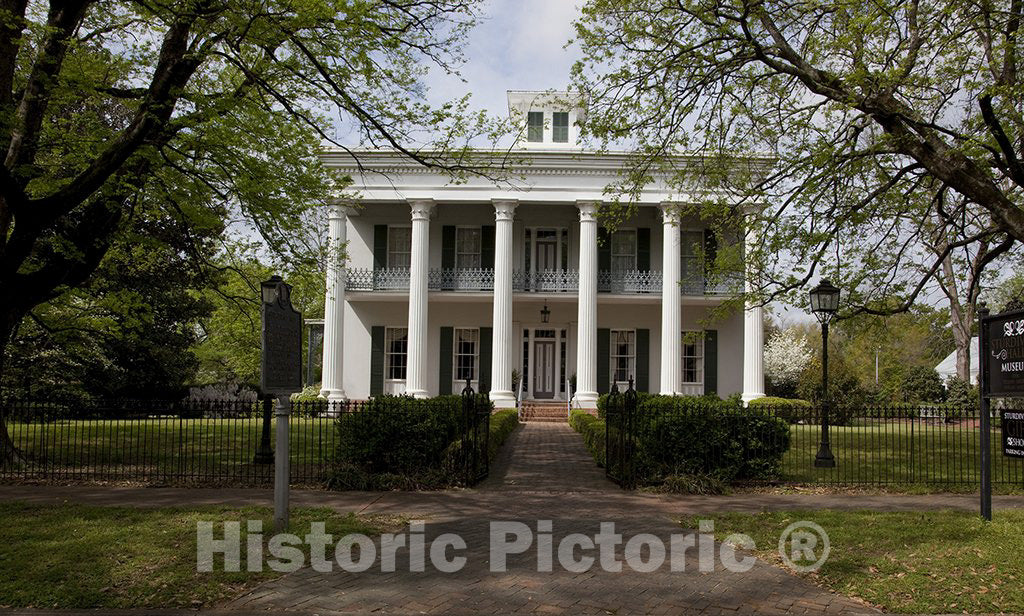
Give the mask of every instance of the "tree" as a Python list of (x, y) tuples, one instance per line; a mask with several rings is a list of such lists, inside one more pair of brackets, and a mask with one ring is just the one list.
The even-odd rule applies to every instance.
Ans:
[(940, 378), (933, 368), (922, 366), (913, 366), (906, 373), (901, 384), (901, 394), (903, 401), (916, 404), (924, 402), (936, 403), (941, 402), (945, 394), (944, 388)]
[(802, 331), (792, 327), (777, 332), (770, 337), (764, 349), (764, 372), (774, 389), (792, 389), (795, 393), (795, 387), (801, 374), (812, 359), (813, 351)]
[[(304, 2), (217, 0), (159, 0), (155, 2), (72, 0), (28, 4), (27, 0), (0, 0), (0, 138), (6, 155), (0, 170), (0, 333), (0, 359), (16, 328), (31, 310), (86, 283), (142, 203), (155, 203), (179, 222), (186, 238), (192, 225), (232, 219), (251, 225), (271, 249), (287, 254), (302, 223), (301, 212), (325, 203), (345, 180), (328, 176), (316, 155), (320, 145), (335, 133), (335, 117), (367, 146), (390, 145), (426, 165), (460, 174), (475, 170), (467, 138), (490, 127), (481, 115), (466, 114), (466, 99), (434, 107), (426, 103), (422, 78), (428, 66), (451, 72), (460, 59), (461, 41), (476, 17), (475, 0), (311, 0)], [(17, 456), (0, 415), (0, 459)]]
[[(963, 303), (965, 323), (984, 270), (999, 263), (1024, 236), (1024, 212), (1021, 207), (1024, 170), (1018, 152), (1024, 136), (1019, 73), (1021, 2), (1014, 0), (974, 3), (869, 2), (769, 3), (740, 0), (588, 0), (576, 28), (584, 59), (574, 67), (574, 81), (590, 102), (585, 130), (604, 147), (625, 144), (634, 154), (633, 165), (616, 188), (626, 202), (659, 172), (699, 203), (702, 216), (712, 224), (735, 224), (737, 208), (750, 211), (748, 225), (760, 232), (745, 252), (761, 286), (750, 300), (805, 302), (796, 292), (817, 275), (828, 275), (846, 291), (847, 313), (890, 314), (906, 310), (938, 283)], [(973, 276), (954, 290), (950, 284), (950, 256), (970, 246)], [(682, 151), (702, 151), (696, 175), (692, 159), (682, 168), (669, 155)], [(729, 153), (764, 152), (744, 166)]]

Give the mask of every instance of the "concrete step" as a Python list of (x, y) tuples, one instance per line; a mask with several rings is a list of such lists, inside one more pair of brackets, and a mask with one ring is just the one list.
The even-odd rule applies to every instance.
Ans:
[(528, 402), (524, 404), (522, 411), (522, 417), (524, 421), (537, 422), (567, 423), (567, 411), (565, 406), (561, 404), (539, 403), (530, 403)]

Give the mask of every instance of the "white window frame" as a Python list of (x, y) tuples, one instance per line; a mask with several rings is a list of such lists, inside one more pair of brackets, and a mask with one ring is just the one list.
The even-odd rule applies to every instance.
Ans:
[[(611, 233), (609, 240), (610, 244), (609, 249), (611, 256), (611, 267), (613, 272), (623, 272), (634, 271), (637, 269), (638, 255), (638, 231), (635, 227), (618, 229)], [(633, 235), (633, 250), (631, 254), (623, 253), (616, 254), (615, 249), (615, 236), (621, 233), (629, 233)], [(630, 268), (621, 269), (616, 267), (616, 259), (630, 257), (632, 264)]]
[[(407, 378), (408, 370), (408, 327), (397, 327), (385, 326), (384, 353), (384, 367), (385, 381), (404, 383)], [(392, 376), (393, 357), (404, 356), (405, 358), (403, 369), (405, 376), (400, 378)], [(395, 342), (395, 332), (404, 331), (405, 339), (405, 351), (401, 353), (392, 351), (392, 343)]]
[[(609, 347), (610, 351), (609, 356), (611, 381), (622, 386), (628, 386), (628, 381), (630, 377), (635, 378), (637, 350), (636, 337), (636, 329), (612, 329), (609, 334), (610, 338), (609, 343)], [(631, 339), (628, 344), (630, 352), (624, 355), (618, 353), (617, 336), (620, 333), (626, 333), (630, 335)], [(626, 374), (624, 379), (617, 379), (616, 376), (618, 359), (623, 357), (627, 358), (627, 365)]]
[[(704, 275), (702, 257), (703, 259), (704, 229), (688, 228), (683, 228), (680, 232), (680, 254), (681, 258), (680, 269), (680, 274), (682, 282), (690, 282), (703, 281)], [(699, 250), (694, 247), (688, 255), (685, 249), (686, 246), (694, 244), (692, 242), (688, 244), (686, 240), (688, 234), (697, 234), (696, 245), (700, 247)], [(687, 263), (688, 258), (696, 269), (697, 274), (696, 278), (687, 275)]]
[[(692, 386), (703, 385), (704, 381), (704, 361), (705, 353), (703, 332), (694, 330), (684, 330), (681, 335), (682, 339), (681, 350), (680, 376), (681, 382), (684, 386), (688, 385)], [(691, 359), (695, 360), (695, 372), (697, 376), (697, 380), (686, 380), (686, 363), (687, 359)], [(688, 337), (692, 337), (694, 341), (691, 345), (695, 350), (694, 354), (687, 355)]]
[[(567, 271), (562, 268), (563, 260), (567, 257), (566, 253), (570, 250), (569, 245), (569, 231), (567, 227), (547, 226), (530, 226), (525, 229), (529, 231), (529, 240), (527, 248), (530, 264), (529, 273), (535, 274), (539, 271), (537, 266), (538, 262), (537, 256), (538, 240), (538, 231), (555, 231), (556, 258), (557, 269), (552, 271)], [(563, 243), (562, 238), (564, 237), (566, 241)], [(524, 262), (527, 256), (524, 253)], [(525, 267), (525, 261), (522, 265)]]
[[(456, 269), (480, 269), (482, 266), (482, 246), (483, 239), (482, 228), (479, 226), (457, 226), (455, 236), (455, 265)], [(468, 231), (475, 231), (478, 237), (477, 252), (464, 252), (460, 251), (460, 244), (459, 237), (461, 233)], [(475, 255), (476, 266), (471, 267), (462, 267), (460, 264), (460, 257), (464, 255)]]
[[(411, 265), (412, 237), (411, 225), (388, 225), (388, 232), (387, 257), (387, 267), (390, 269), (397, 269), (401, 267), (401, 269), (409, 269)], [(392, 251), (392, 229), (409, 229), (409, 243), (407, 251)], [(409, 266), (400, 266), (393, 264), (393, 254), (409, 254)]]
[[(453, 327), (453, 346), (452, 368), (453, 382), (465, 384), (466, 378), (460, 378), (459, 367), (459, 358), (462, 356), (473, 357), (473, 375), (470, 380), (472, 384), (478, 383), (480, 374), (480, 345), (481, 339), (479, 327)], [(459, 331), (471, 331), (475, 332), (475, 336), (474, 351), (472, 355), (461, 353), (459, 346)]]

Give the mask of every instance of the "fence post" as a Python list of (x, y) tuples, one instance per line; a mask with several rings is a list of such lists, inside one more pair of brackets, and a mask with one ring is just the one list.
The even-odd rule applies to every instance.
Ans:
[(471, 485), (473, 468), (472, 461), (472, 448), (474, 445), (471, 441), (471, 435), (475, 428), (475, 407), (474, 403), (475, 393), (471, 385), (471, 381), (467, 377), (466, 386), (461, 393), (462, 397), (463, 415), (464, 422), (462, 438), (462, 455), (464, 463), (464, 479), (466, 487)]
[(985, 320), (989, 315), (989, 309), (983, 303), (978, 311), (979, 327), (979, 369), (980, 427), (981, 431), (980, 440), (980, 509), (981, 517), (987, 521), (992, 521), (991, 448), (991, 432), (990, 401), (987, 394), (989, 386), (987, 372), (989, 362), (988, 339)]
[(624, 415), (624, 434), (623, 439), (624, 445), (623, 486), (631, 489), (635, 487), (635, 479), (634, 457), (632, 449), (633, 444), (634, 420), (638, 397), (634, 387), (634, 379), (630, 375), (628, 388), (625, 394), (623, 407)]

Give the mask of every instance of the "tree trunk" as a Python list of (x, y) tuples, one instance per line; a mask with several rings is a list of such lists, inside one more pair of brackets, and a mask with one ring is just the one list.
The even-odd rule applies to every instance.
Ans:
[(2, 315), (2, 325), (0, 325), (0, 466), (6, 466), (21, 463), (23, 458), (13, 441), (7, 428), (7, 405), (3, 395), (3, 378), (6, 356), (6, 350), (20, 317), (9, 312)]

